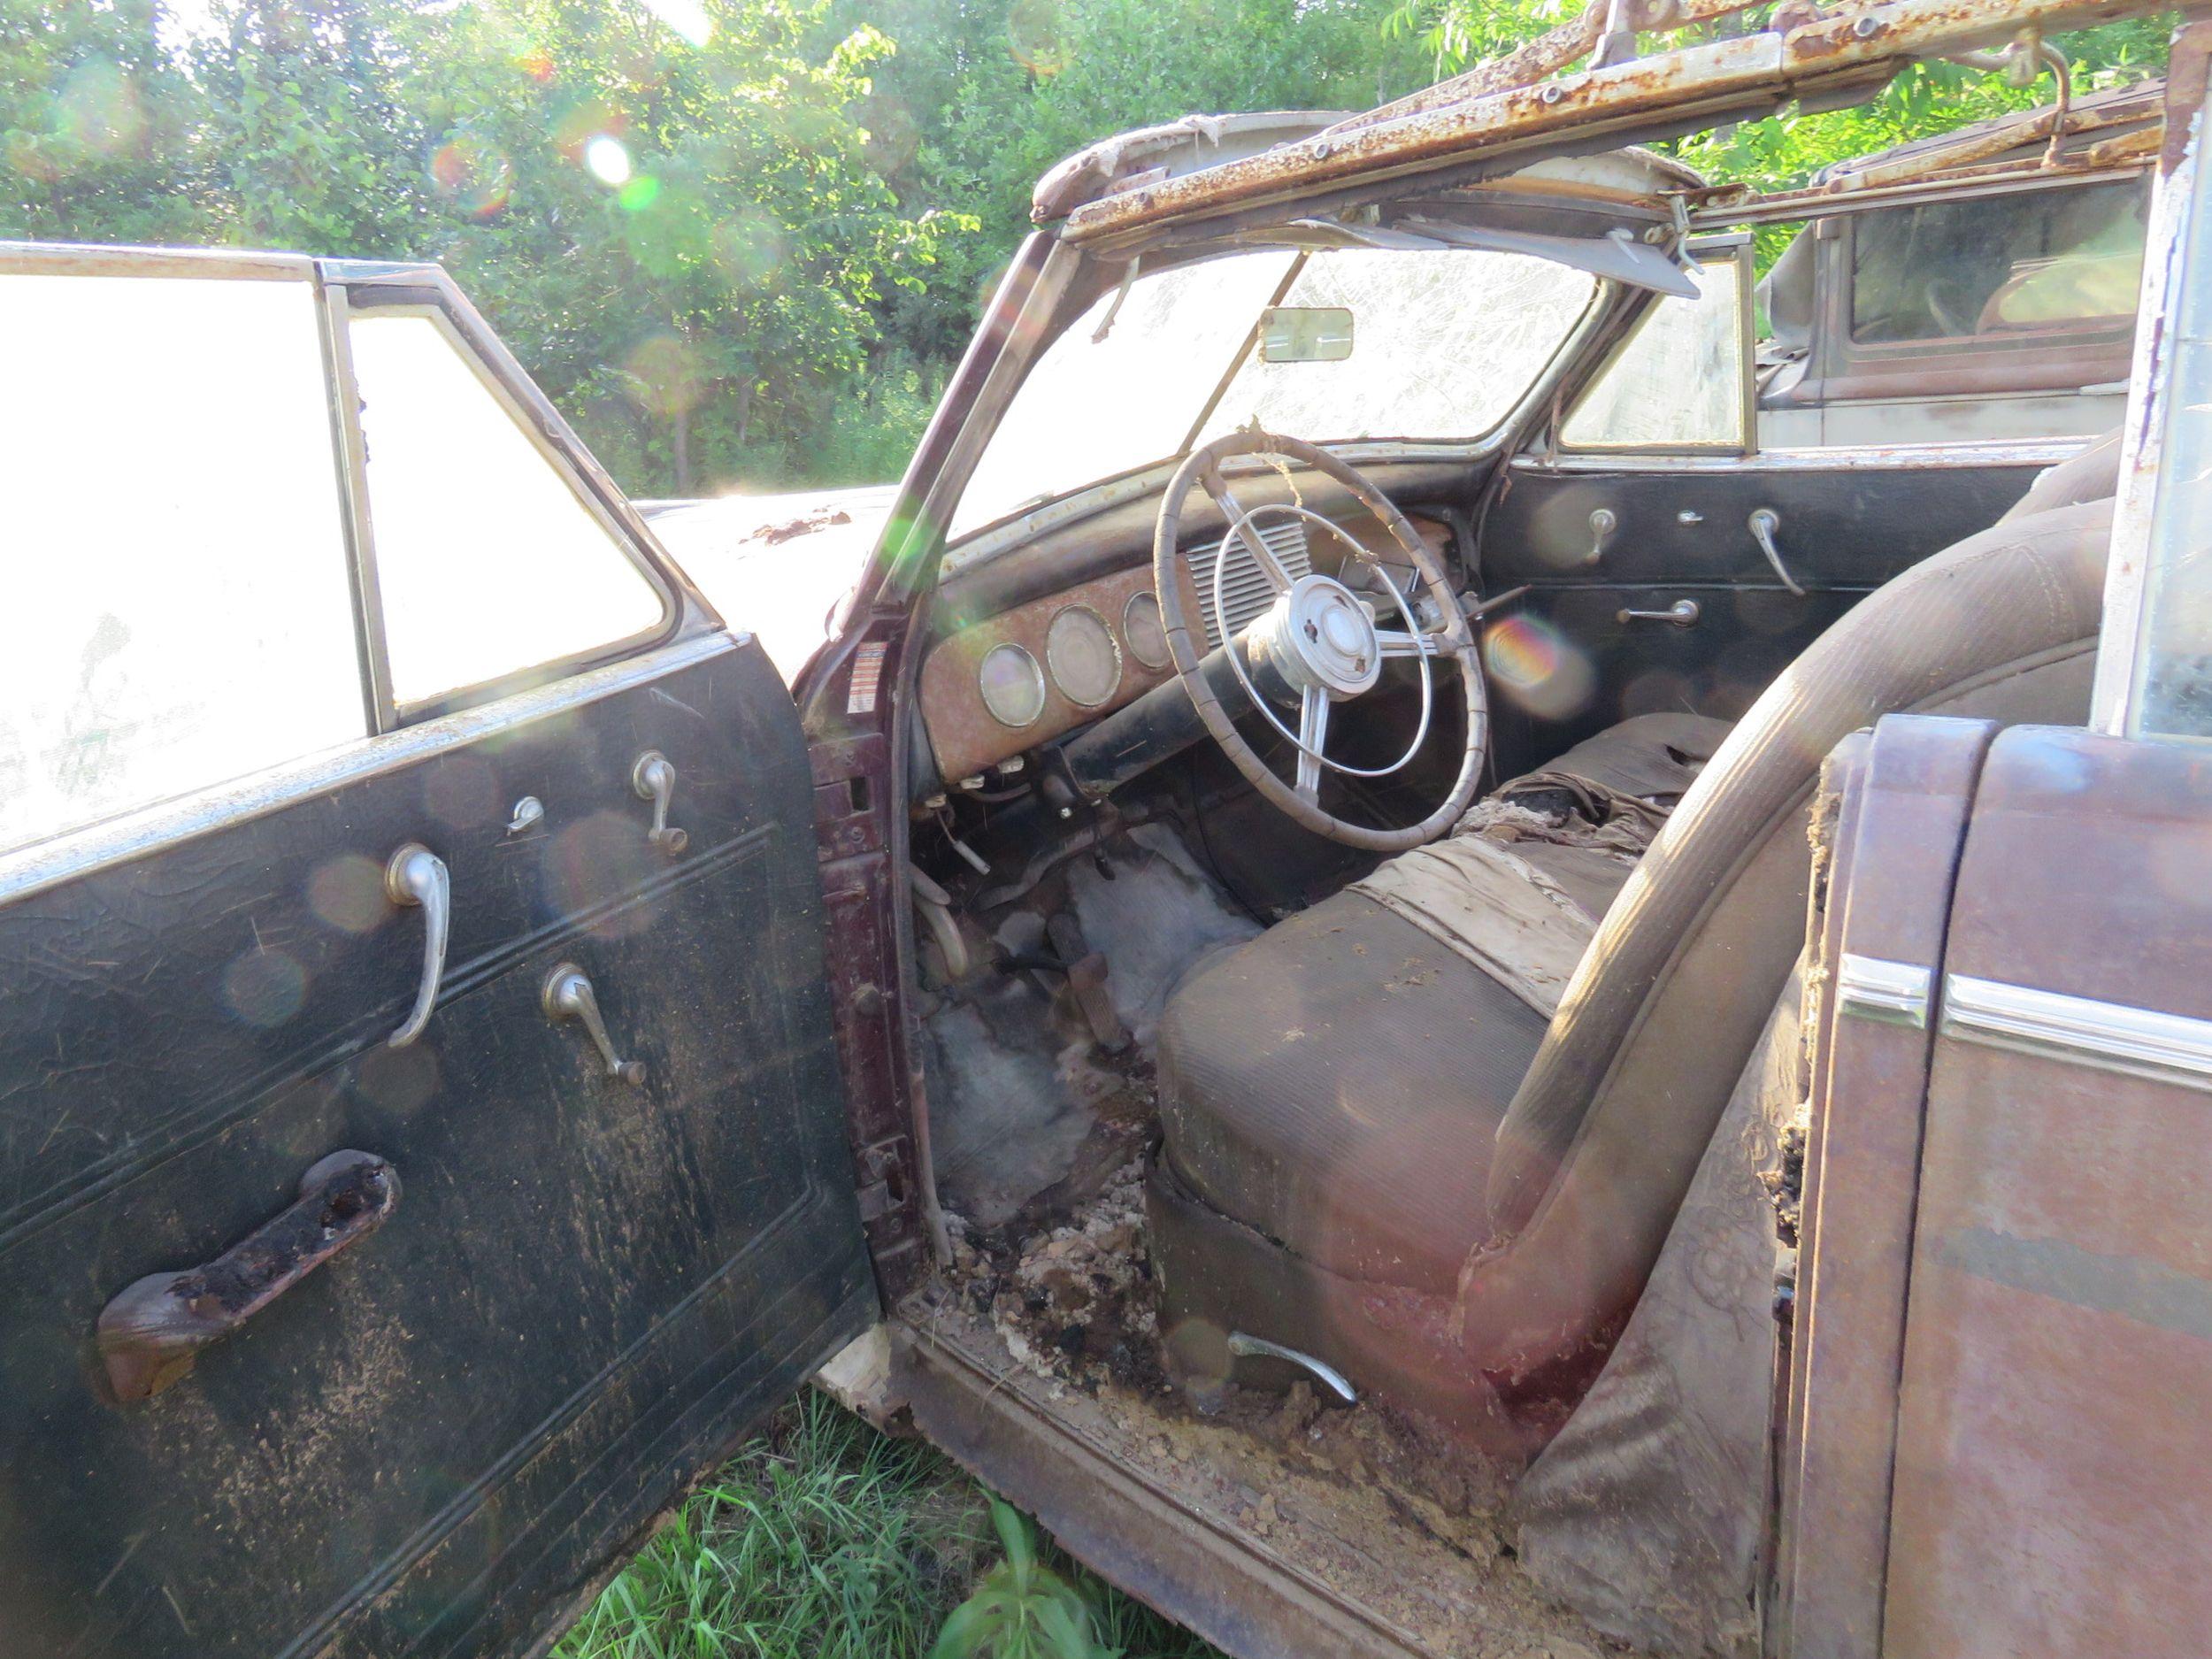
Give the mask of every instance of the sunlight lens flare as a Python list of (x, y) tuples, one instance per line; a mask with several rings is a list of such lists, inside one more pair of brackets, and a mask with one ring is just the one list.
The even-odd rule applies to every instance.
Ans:
[(626, 147), (616, 138), (603, 134), (590, 138), (584, 146), (584, 160), (587, 169), (604, 184), (618, 188), (628, 182), (632, 175), (632, 163)]
[(712, 35), (714, 26), (700, 0), (642, 0), (646, 9), (664, 26), (695, 48), (704, 48)]
[(1562, 719), (1586, 707), (1594, 687), (1595, 675), (1586, 657), (1546, 619), (1518, 614), (1502, 620), (1486, 632), (1483, 655), (1494, 686), (1520, 706), (1540, 718)]
[(512, 169), (507, 155), (488, 142), (471, 134), (460, 134), (434, 151), (429, 161), (429, 173), (439, 194), (467, 216), (480, 221), (496, 217), (506, 206), (511, 192)]

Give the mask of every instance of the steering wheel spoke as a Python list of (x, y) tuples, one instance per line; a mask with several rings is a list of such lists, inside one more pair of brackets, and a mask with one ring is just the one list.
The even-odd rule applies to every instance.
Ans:
[(1279, 595), (1287, 591), (1293, 583), (1290, 576), (1262, 539), (1251, 527), (1245, 510), (1217, 468), (1208, 470), (1202, 477), (1202, 487), (1227, 521), (1228, 528), (1224, 536), (1233, 534), (1240, 540), (1271, 590)]
[(1295, 788), (1298, 795), (1310, 803), (1317, 803), (1331, 699), (1319, 687), (1309, 687), (1302, 692), (1298, 735), (1300, 749), (1296, 761)]
[[(1451, 831), (1479, 788), (1488, 724), (1484, 674), (1459, 613), (1448, 567), (1386, 495), (1330, 450), (1293, 437), (1251, 428), (1226, 434), (1190, 452), (1165, 488), (1155, 529), (1153, 579), (1171, 656), (1202, 726), (1259, 795), (1312, 833), (1382, 853), (1404, 850)], [(1387, 779), (1410, 764), (1430, 736), (1440, 682), (1452, 685), (1462, 737), (1460, 764), (1447, 796), (1417, 822), (1393, 829), (1341, 818), (1320, 806), (1321, 778), (1331, 771), (1358, 780)], [(1223, 463), (1237, 457), (1260, 457), (1325, 478), (1381, 525), (1392, 545), (1391, 566), (1411, 565), (1417, 580), (1371, 599), (1349, 583), (1353, 565), (1378, 567), (1385, 557), (1302, 500), (1244, 506), (1222, 474)], [(1417, 714), (1403, 753), (1382, 764), (1364, 765), (1325, 753), (1333, 702), (1353, 701), (1380, 685), (1381, 658), (1409, 658), (1417, 668)], [(1194, 578), (1181, 537), (1183, 509), (1202, 488), (1223, 516), (1222, 552), (1240, 541), (1272, 595), (1273, 603), (1231, 640), (1223, 616), (1225, 556)], [(1345, 566), (1314, 571), (1294, 580), (1262, 541), (1255, 520), (1271, 514), (1301, 519), (1344, 545)], [(1210, 634), (1226, 641), (1218, 659), (1242, 694), (1238, 706), (1225, 705), (1202, 653)], [(1284, 768), (1279, 754), (1263, 754), (1240, 725), (1263, 723), (1296, 752), (1294, 768)], [(1379, 626), (1384, 598), (1395, 609), (1390, 627)], [(1450, 618), (1445, 627), (1424, 627), (1423, 612)], [(1447, 681), (1439, 671), (1448, 657), (1459, 671)], [(1207, 605), (1216, 626), (1202, 628)]]
[(1433, 635), (1379, 627), (1374, 632), (1380, 654), (1385, 659), (1423, 657), (1432, 657), (1446, 654), (1448, 648)]

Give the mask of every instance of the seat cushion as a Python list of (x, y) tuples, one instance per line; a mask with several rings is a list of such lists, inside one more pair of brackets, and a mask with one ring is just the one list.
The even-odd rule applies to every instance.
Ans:
[(1179, 1179), (1204, 1202), (1337, 1274), (1448, 1293), (1483, 1222), (1482, 1194), (1496, 1128), (1542, 1038), (1547, 1018), (1463, 955), (1372, 899), (1347, 890), (1202, 964), (1170, 1001), (1157, 1039), (1164, 1153)]
[(1179, 1179), (1203, 1202), (1336, 1274), (1448, 1294), (1486, 1224), (1480, 1197), (1499, 1122), (1540, 1043), (1560, 992), (1649, 834), (1726, 733), (1725, 723), (1671, 714), (1632, 718), (1578, 746), (1542, 772), (1506, 784), (1450, 838), (1394, 857), (1361, 882), (1204, 964), (1171, 998), (1158, 1035), (1165, 1153)]

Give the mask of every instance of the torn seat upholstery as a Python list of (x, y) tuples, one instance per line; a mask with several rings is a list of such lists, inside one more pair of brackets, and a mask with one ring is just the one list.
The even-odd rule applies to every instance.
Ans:
[[(1622, 723), (1475, 806), (1452, 835), (1387, 861), (1371, 875), (1200, 968), (1171, 1001), (1159, 1039), (1164, 1124), (1177, 1171), (1195, 1195), (1311, 1261), (1341, 1273), (1449, 1294), (1483, 1225), (1478, 1193), (1497, 1128), (1586, 945), (1658, 825), (1726, 734), (1726, 723), (1687, 715), (1650, 715)], [(1424, 1172), (1448, 1169), (1459, 1179), (1439, 1182)]]

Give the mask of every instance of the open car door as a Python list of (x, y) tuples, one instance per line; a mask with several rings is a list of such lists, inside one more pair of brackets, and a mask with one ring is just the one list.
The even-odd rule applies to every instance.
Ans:
[(728, 634), (440, 273), (276, 257), (0, 248), (0, 491), (9, 526), (0, 580), (0, 1650), (23, 1655), (497, 1655), (528, 1650), (596, 1586), (611, 1560), (762, 1411), (877, 1313), (852, 1183), (825, 972), (808, 757), (790, 696), (751, 637)]
[(1782, 1659), (1951, 1659), (1954, 1655), (2202, 1655), (2212, 1597), (2204, 1566), (2212, 1417), (2212, 1150), (2202, 1130), (2212, 1082), (2212, 899), (2203, 856), (2212, 840), (2212, 566), (2204, 557), (2212, 515), (2211, 182), (2200, 150), (2212, 27), (2196, 22), (2177, 35), (2141, 315), (2162, 322), (2139, 342), (2121, 452), (2091, 725), (2086, 730), (1892, 715), (1831, 760), (1833, 824), (1818, 826), (1828, 871), (1815, 916), (1818, 1013), (1767, 1651)]

